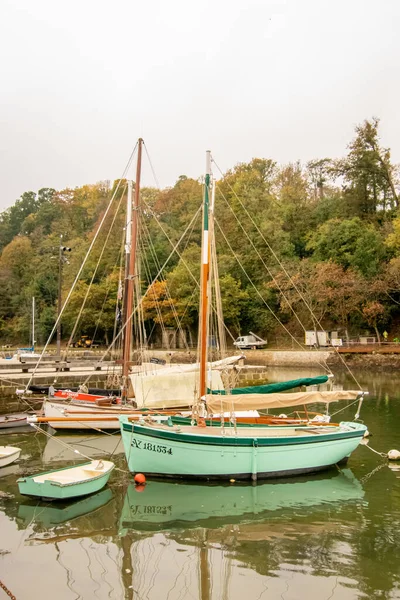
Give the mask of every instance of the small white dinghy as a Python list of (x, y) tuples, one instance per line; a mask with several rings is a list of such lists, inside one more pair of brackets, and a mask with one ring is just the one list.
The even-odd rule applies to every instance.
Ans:
[(6, 446), (0, 446), (0, 467), (6, 466), (12, 463), (18, 459), (21, 453), (21, 449), (16, 447)]
[(23, 477), (17, 480), (19, 490), (22, 495), (35, 496), (51, 500), (65, 500), (95, 493), (105, 486), (115, 465), (111, 461), (95, 460), (84, 464), (51, 471), (31, 476)]

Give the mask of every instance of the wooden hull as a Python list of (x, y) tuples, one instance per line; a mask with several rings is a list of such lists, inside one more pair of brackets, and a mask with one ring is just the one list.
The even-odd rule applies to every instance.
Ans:
[(16, 447), (6, 446), (0, 446), (0, 467), (4, 467), (16, 461), (19, 457), (21, 453), (21, 449)]
[[(51, 421), (52, 428), (59, 430), (80, 430), (84, 429), (119, 430), (119, 425), (118, 417), (122, 414), (133, 414), (133, 410), (126, 409), (121, 407), (111, 407), (103, 408), (98, 406), (82, 405), (46, 400), (44, 404), (44, 416), (47, 418), (60, 418), (60, 421)], [(87, 420), (88, 418), (93, 416), (93, 419)], [(82, 417), (84, 421), (78, 420)]]
[(131, 424), (126, 417), (120, 417), (121, 432), (129, 470), (133, 472), (141, 472), (156, 477), (217, 480), (222, 479), (254, 479), (287, 476), (320, 471), (336, 464), (346, 458), (356, 449), (366, 430), (366, 426), (356, 423), (343, 423), (338, 426), (311, 429), (306, 427), (278, 428), (272, 426), (267, 428), (238, 428), (236, 434), (233, 428), (225, 428), (224, 434), (219, 427), (208, 427), (202, 428), (186, 426), (171, 428), (159, 426), (153, 427)]
[[(113, 399), (111, 396), (106, 396), (98, 394), (85, 393), (78, 391), (60, 390), (56, 390), (53, 397), (63, 400), (75, 400), (85, 402), (89, 402), (95, 404), (107, 403), (111, 404)], [(120, 398), (116, 399), (116, 403), (120, 402)]]
[(27, 425), (27, 414), (19, 414), (21, 415), (15, 414), (17, 415), (8, 415), (0, 416), (0, 429), (11, 428), (23, 426)]
[(31, 496), (54, 500), (66, 500), (83, 496), (97, 492), (105, 486), (115, 465), (111, 462), (107, 461), (91, 461), (77, 467), (69, 467), (59, 470), (18, 479), (19, 492), (23, 495)]

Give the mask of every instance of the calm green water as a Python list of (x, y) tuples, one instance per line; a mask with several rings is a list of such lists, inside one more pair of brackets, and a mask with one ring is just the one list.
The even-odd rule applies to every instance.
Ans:
[[(149, 482), (143, 492), (137, 492), (126, 472), (114, 471), (109, 487), (89, 498), (64, 506), (34, 502), (20, 496), (15, 482), (18, 476), (68, 464), (74, 453), (55, 440), (71, 443), (84, 454), (95, 457), (112, 453), (118, 466), (125, 471), (124, 459), (118, 436), (57, 435), (52, 439), (32, 434), (0, 435), (0, 443), (20, 446), (24, 450), (20, 462), (0, 470), (0, 579), (19, 600), (43, 597), (58, 599), (114, 599), (129, 598), (152, 600), (218, 599), (349, 600), (357, 598), (400, 598), (400, 462), (397, 471), (366, 447), (360, 446), (342, 471), (334, 470), (322, 475), (251, 485), (210, 486)], [(368, 445), (381, 452), (400, 447), (400, 374), (359, 375), (359, 380), (371, 393), (361, 412), (372, 434)], [(355, 406), (344, 410), (336, 419), (353, 419)], [(0, 600), (7, 597), (0, 588)]]

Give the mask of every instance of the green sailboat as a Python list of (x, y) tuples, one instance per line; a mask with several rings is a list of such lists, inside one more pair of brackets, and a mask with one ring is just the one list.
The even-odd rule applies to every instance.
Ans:
[[(210, 291), (210, 243), (209, 212), (211, 181), (211, 154), (207, 151), (207, 159), (204, 192), (203, 224), (201, 258), (201, 280), (199, 334), (200, 357), (198, 395), (197, 403), (193, 404), (193, 418), (191, 424), (145, 422), (133, 423), (129, 417), (120, 417), (121, 434), (129, 470), (134, 473), (141, 472), (154, 477), (218, 480), (235, 479), (253, 479), (293, 475), (321, 471), (345, 460), (357, 448), (367, 429), (365, 425), (355, 422), (344, 422), (333, 425), (322, 424), (287, 427), (236, 427), (235, 417), (236, 411), (301, 406), (321, 402), (327, 404), (341, 400), (356, 400), (363, 393), (358, 391), (323, 392), (267, 393), (264, 389), (244, 390), (237, 394), (214, 395), (208, 392), (207, 383), (210, 379), (207, 360), (209, 299)], [(219, 426), (208, 427), (205, 418), (211, 414), (223, 414), (227, 412), (233, 416), (228, 425), (222, 420)]]

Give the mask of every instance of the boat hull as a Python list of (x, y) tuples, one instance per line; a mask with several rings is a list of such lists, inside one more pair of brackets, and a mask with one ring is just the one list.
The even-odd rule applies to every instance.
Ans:
[(266, 428), (247, 432), (244, 427), (240, 429), (240, 435), (195, 433), (196, 427), (169, 430), (130, 424), (127, 418), (121, 417), (121, 433), (129, 470), (134, 473), (141, 472), (154, 477), (163, 477), (216, 480), (227, 479), (260, 479), (311, 473), (326, 469), (344, 460), (356, 449), (364, 434), (366, 427), (355, 423), (344, 423), (330, 431), (314, 433), (301, 428), (293, 428), (293, 434), (271, 427), (267, 434)]
[(104, 468), (93, 474), (97, 463), (100, 461), (92, 461), (78, 467), (69, 467), (59, 470), (19, 479), (17, 482), (19, 487), (20, 494), (23, 495), (52, 500), (66, 500), (92, 494), (102, 489), (107, 483), (115, 464), (103, 460)]
[(21, 453), (21, 449), (16, 447), (10, 447), (0, 446), (0, 467), (4, 467), (16, 461), (19, 457)]
[(14, 415), (8, 415), (0, 416), (0, 429), (9, 428), (13, 428), (27, 425), (27, 414), (18, 414)]
[[(89, 406), (46, 400), (44, 404), (44, 416), (47, 418), (57, 418), (66, 417), (72, 420), (51, 421), (50, 424), (54, 430), (77, 430), (90, 429), (113, 430), (115, 431), (119, 429), (119, 424), (118, 417), (123, 413), (125, 414), (130, 411), (121, 407), (110, 408), (106, 409), (98, 406)], [(79, 421), (80, 416), (86, 418), (90, 417), (93, 413), (93, 421)]]

